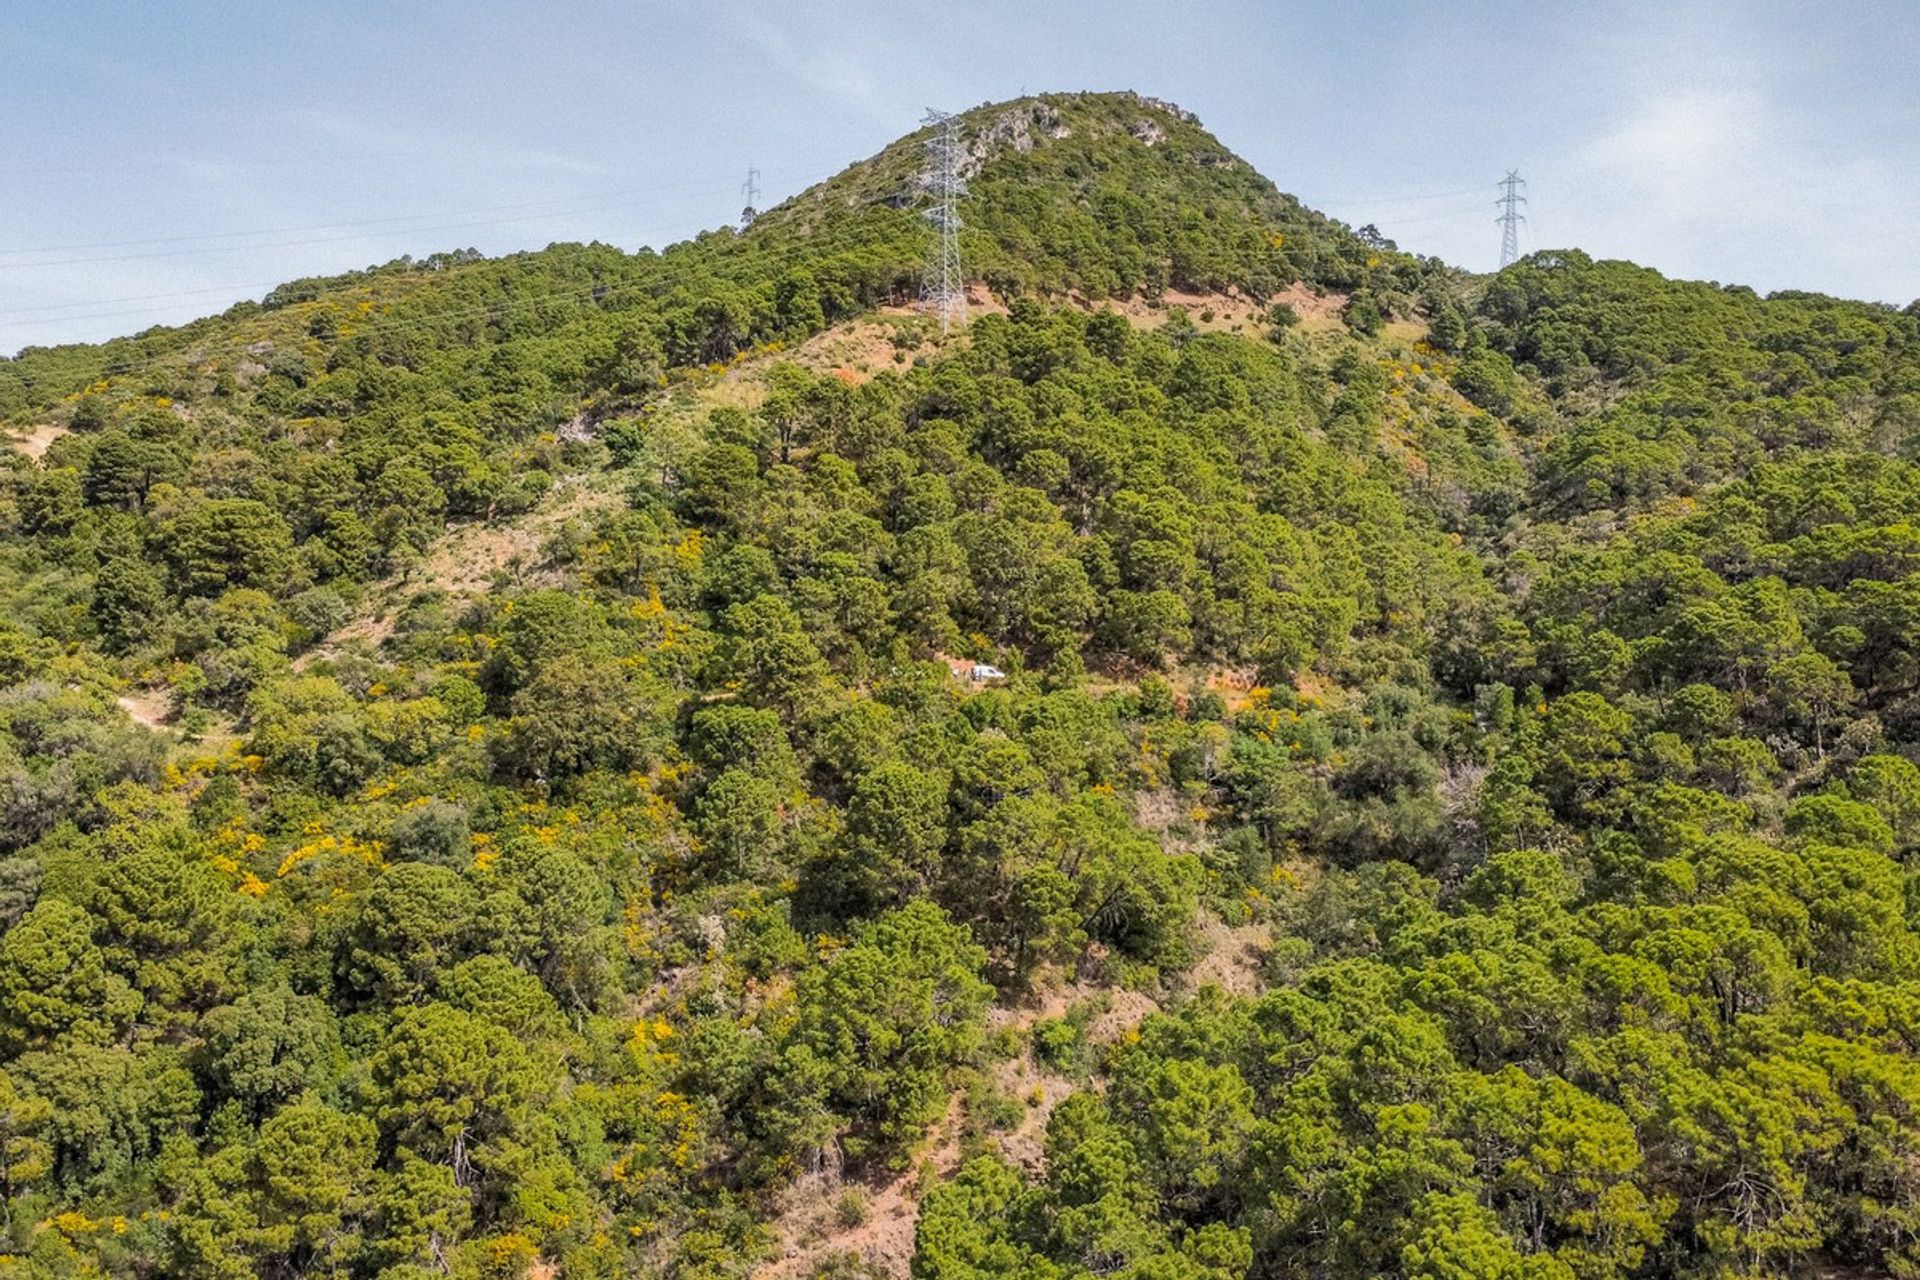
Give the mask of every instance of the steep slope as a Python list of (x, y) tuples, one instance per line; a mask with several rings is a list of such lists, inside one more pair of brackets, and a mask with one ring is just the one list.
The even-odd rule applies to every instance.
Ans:
[[(1098, 299), (1172, 287), (1207, 292), (1238, 288), (1263, 297), (1296, 280), (1347, 288), (1365, 280), (1370, 252), (1352, 233), (1284, 195), (1177, 106), (1123, 93), (1039, 96), (975, 109), (959, 117), (971, 197), (965, 247), (979, 277), (999, 293), (1066, 294)], [(878, 206), (914, 210), (929, 130), (924, 129), (765, 215), (745, 238), (751, 243), (781, 242), (795, 235), (831, 235)], [(921, 236), (912, 235), (905, 261), (917, 261)]]
[(1476, 279), (1359, 239), (1279, 193), (1177, 108), (1129, 94), (1046, 95), (966, 113), (975, 320), (945, 342), (908, 307), (922, 246), (915, 134), (755, 221), (651, 255), (572, 245), (490, 262), (456, 254), (307, 282), (199, 324), (0, 364), (6, 424), (32, 442), (0, 474), (0, 1275), (794, 1276), (1175, 1275), (1200, 1278), (1905, 1274), (1919, 1267), (1920, 569), (1910, 517), (1920, 493), (1920, 332), (1914, 311), (1686, 283), (1564, 251)]

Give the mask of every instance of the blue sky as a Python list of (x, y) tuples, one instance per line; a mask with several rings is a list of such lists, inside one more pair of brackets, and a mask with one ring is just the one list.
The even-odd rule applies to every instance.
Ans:
[(1144, 3), (678, 2), (220, 4), (15, 0), (0, 35), (7, 160), (0, 164), (0, 353), (31, 343), (100, 338), (219, 310), (286, 279), (467, 245), (497, 253), (573, 239), (656, 246), (734, 217), (747, 164), (758, 164), (769, 204), (912, 130), (925, 105), (960, 108), (1029, 91), (1132, 88), (1181, 103), (1283, 188), (1350, 223), (1374, 222), (1406, 248), (1487, 270), (1498, 252), (1493, 183), (1511, 166), (1530, 179), (1528, 248), (1574, 246), (1685, 276), (1905, 302), (1920, 294), (1920, 3), (1820, 3)]

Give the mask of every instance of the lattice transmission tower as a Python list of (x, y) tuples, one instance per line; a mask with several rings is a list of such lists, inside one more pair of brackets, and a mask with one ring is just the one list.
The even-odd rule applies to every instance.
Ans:
[(750, 165), (747, 171), (746, 181), (742, 184), (741, 191), (744, 201), (744, 207), (741, 216), (741, 223), (743, 227), (750, 225), (758, 215), (758, 206), (761, 192), (759, 185), (760, 170)]
[(968, 192), (961, 170), (963, 154), (955, 115), (929, 107), (921, 123), (935, 128), (925, 143), (925, 163), (920, 174), (920, 184), (931, 196), (931, 205), (922, 213), (935, 231), (926, 264), (921, 293), (922, 309), (938, 316), (943, 336), (966, 320), (966, 299), (964, 273), (959, 240), (961, 221), (957, 201)]
[(1527, 198), (1518, 191), (1527, 184), (1516, 171), (1510, 171), (1498, 185), (1504, 192), (1495, 202), (1503, 211), (1496, 221), (1503, 227), (1502, 242), (1499, 266), (1502, 270), (1519, 258), (1518, 224), (1526, 221), (1525, 216), (1519, 213), (1518, 206), (1527, 203)]

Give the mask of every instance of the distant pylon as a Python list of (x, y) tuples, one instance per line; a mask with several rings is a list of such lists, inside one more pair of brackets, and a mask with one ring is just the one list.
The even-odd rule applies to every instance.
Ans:
[(959, 242), (961, 223), (957, 201), (968, 191), (960, 172), (962, 153), (955, 115), (929, 107), (922, 123), (935, 128), (924, 144), (927, 160), (920, 174), (920, 182), (933, 199), (923, 215), (936, 231), (926, 264), (921, 293), (922, 309), (939, 317), (942, 335), (964, 322), (966, 313), (965, 281)]
[(1510, 171), (1498, 185), (1504, 193), (1495, 203), (1504, 210), (1496, 221), (1503, 227), (1502, 246), (1499, 266), (1502, 270), (1519, 258), (1518, 224), (1527, 220), (1518, 210), (1518, 205), (1527, 203), (1527, 198), (1518, 191), (1527, 184), (1516, 171)]
[(743, 226), (750, 225), (758, 215), (758, 205), (761, 193), (758, 184), (760, 172), (757, 168), (750, 165), (746, 179), (741, 189), (745, 204), (740, 218)]

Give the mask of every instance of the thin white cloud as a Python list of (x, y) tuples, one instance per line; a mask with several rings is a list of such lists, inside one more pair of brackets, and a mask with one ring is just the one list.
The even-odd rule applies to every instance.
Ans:
[(365, 150), (374, 149), (465, 166), (507, 167), (583, 175), (601, 175), (607, 172), (606, 166), (557, 151), (511, 145), (450, 131), (426, 133), (399, 129), (332, 112), (309, 110), (294, 113), (288, 122), (305, 127), (315, 134)]
[(747, 15), (735, 15), (738, 26), (769, 61), (797, 82), (824, 94), (882, 126), (898, 126), (899, 110), (892, 98), (883, 93), (874, 72), (876, 59), (847, 40), (844, 32), (835, 32), (835, 41), (806, 50), (798, 49), (782, 30), (760, 18)]
[(1641, 98), (1573, 154), (1557, 177), (1563, 194), (1556, 203), (1558, 242), (1656, 264), (1675, 274), (1699, 275), (1768, 288), (1814, 287), (1894, 302), (1901, 283), (1875, 230), (1910, 225), (1914, 182), (1871, 154), (1847, 152), (1828, 139), (1812, 142), (1793, 116), (1753, 87), (1660, 93)]

